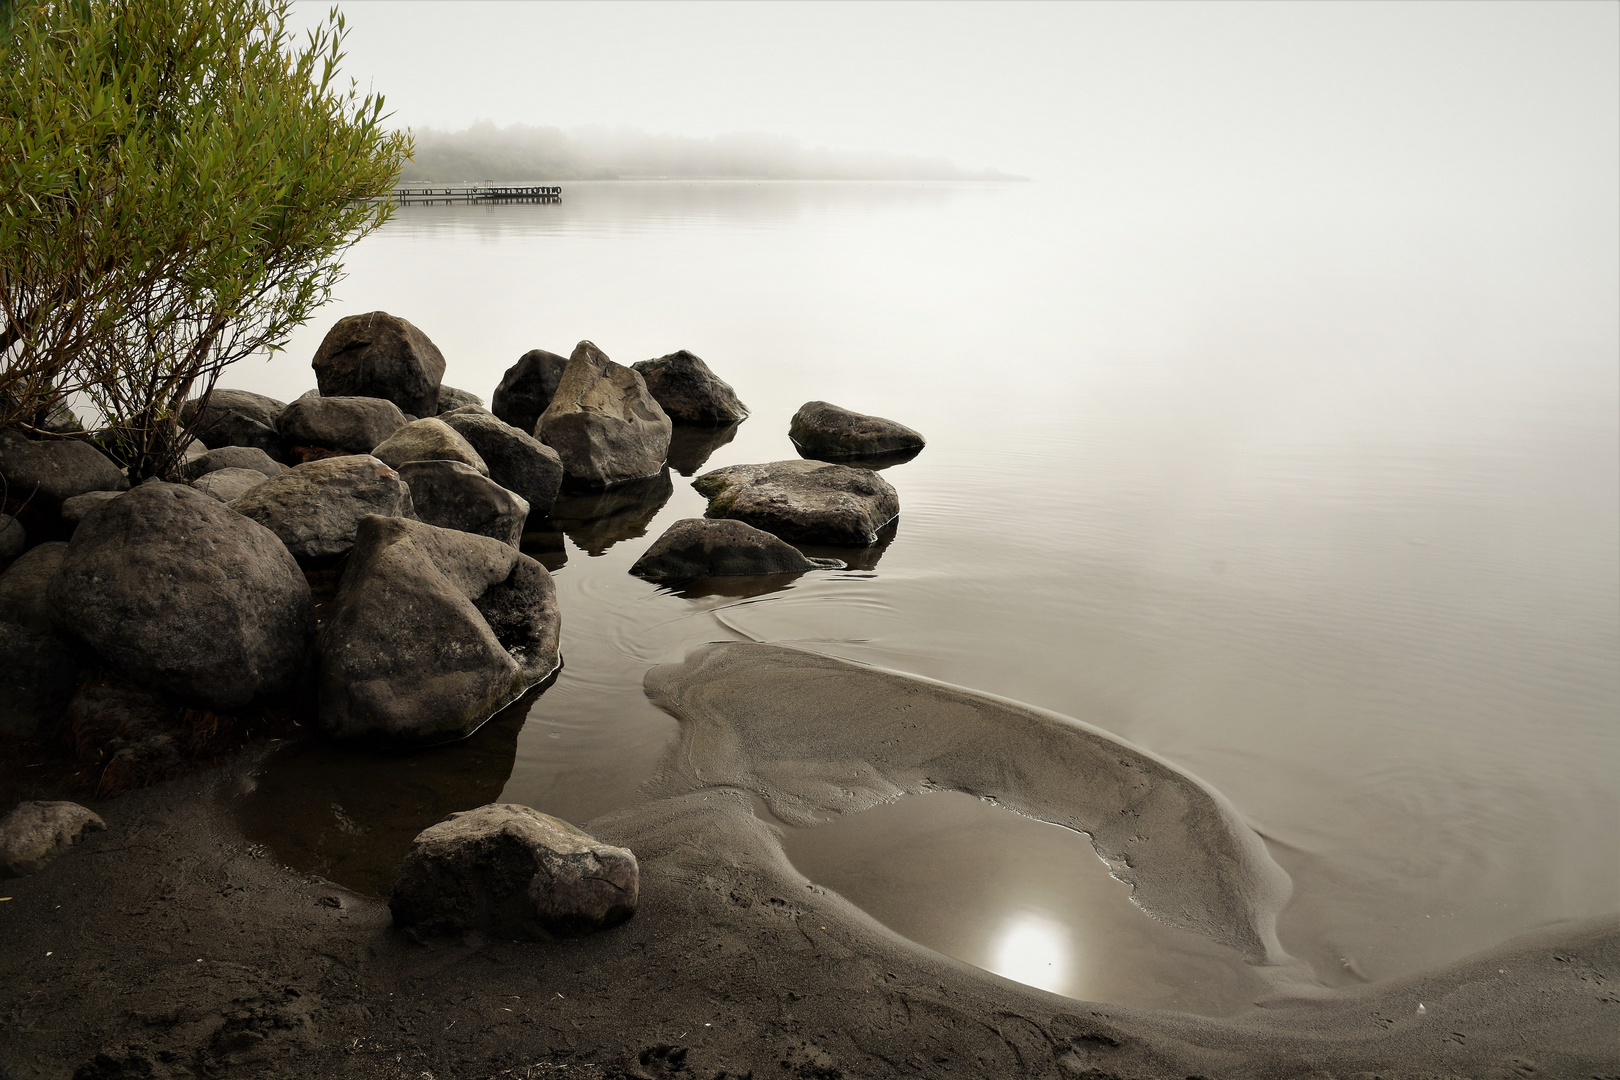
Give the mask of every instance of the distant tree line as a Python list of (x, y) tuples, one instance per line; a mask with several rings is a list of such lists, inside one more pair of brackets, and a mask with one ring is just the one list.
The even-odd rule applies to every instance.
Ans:
[(653, 135), (634, 129), (593, 127), (571, 130), (521, 125), (502, 127), (483, 121), (459, 132), (413, 128), (415, 153), (402, 172), (403, 181), (546, 181), (667, 177), (674, 178), (891, 180), (1024, 180), (996, 170), (965, 170), (944, 159), (806, 148), (791, 139), (759, 134), (735, 134), (706, 138)]

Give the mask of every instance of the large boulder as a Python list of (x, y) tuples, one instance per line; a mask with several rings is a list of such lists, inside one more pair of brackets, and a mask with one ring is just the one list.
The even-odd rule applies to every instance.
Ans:
[(72, 697), (80, 679), (82, 666), (78, 655), (53, 634), (40, 632), (12, 622), (0, 621), (0, 733), (32, 739), (60, 715)]
[(429, 524), (490, 537), (518, 547), (530, 509), (526, 501), (464, 463), (450, 460), (425, 460), (402, 463), (398, 468), (400, 478), (409, 486), (416, 518)]
[(231, 504), (268, 479), (264, 473), (256, 469), (238, 468), (225, 468), (209, 472), (192, 482), (192, 487), (223, 503)]
[(288, 470), (287, 466), (273, 459), (264, 450), (254, 447), (229, 446), (206, 451), (184, 462), (179, 472), (187, 481), (194, 481), (208, 473), (224, 469), (252, 469), (267, 477), (279, 476)]
[(0, 821), (0, 877), (20, 876), (38, 871), (51, 859), (80, 839), (86, 832), (105, 830), (105, 822), (93, 812), (75, 803), (54, 801), (21, 802)]
[(408, 462), (417, 461), (440, 460), (460, 462), (487, 476), (490, 470), (484, 460), (466, 439), (441, 419), (431, 417), (410, 422), (400, 428), (372, 450), (374, 456), (396, 469)]
[(549, 677), (558, 667), (559, 614), (552, 580), (543, 566), (509, 545), (490, 538), (402, 519), (372, 516), (360, 523), (355, 545), (319, 639), (320, 727), (335, 738), (390, 745), (427, 745), (463, 738), (529, 687)]
[(717, 377), (702, 359), (685, 349), (659, 358), (635, 363), (632, 368), (641, 374), (649, 392), (673, 422), (715, 427), (737, 423), (749, 415), (748, 410), (738, 398), (731, 386)]
[(639, 869), (632, 851), (599, 842), (570, 823), (517, 804), (492, 804), (454, 814), (418, 835), (401, 868), (389, 901), (395, 925), (417, 935), (460, 935), (475, 930), (521, 939), (583, 934), (617, 924), (632, 916), (638, 903)]
[(322, 396), (365, 396), (389, 400), (405, 412), (419, 417), (436, 414), (445, 361), (438, 348), (410, 322), (381, 311), (341, 318), (326, 335), (312, 362)]
[(568, 362), (567, 358), (536, 348), (526, 353), (504, 373), (502, 380), (492, 395), (491, 412), (503, 421), (532, 435), (540, 417), (551, 403)]
[(326, 396), (312, 394), (301, 397), (286, 407), (276, 421), (283, 444), (301, 459), (306, 449), (334, 450), (346, 454), (367, 454), (409, 421), (398, 406), (381, 398), (357, 396)]
[(472, 392), (441, 384), (435, 410), (435, 415), (441, 415), (452, 410), (469, 406), (482, 407), (484, 401)]
[(393, 469), (370, 455), (353, 455), (310, 461), (253, 488), (234, 502), (231, 509), (271, 530), (297, 559), (308, 561), (328, 559), (345, 553), (353, 546), (359, 523), (368, 516), (411, 517), (415, 515), (410, 489)]
[(12, 515), (0, 513), (0, 569), (6, 567), (27, 549), (27, 535), (25, 527)]
[(68, 546), (67, 542), (53, 541), (37, 545), (15, 561), (0, 577), (0, 620), (23, 626), (39, 632), (51, 632), (54, 628), (48, 597), (49, 585), (60, 568)]
[(694, 480), (693, 487), (710, 500), (707, 517), (740, 520), (792, 542), (821, 543), (850, 546), (868, 546), (878, 542), (881, 529), (899, 515), (899, 505), (896, 490), (871, 470), (807, 460), (727, 467), (706, 473)]
[(629, 573), (655, 581), (674, 581), (705, 577), (762, 575), (804, 572), (813, 569), (840, 569), (845, 565), (837, 560), (812, 559), (774, 535), (737, 520), (687, 518), (672, 524), (632, 567)]
[(238, 707), (261, 695), (273, 695), (290, 689), (298, 676), (313, 623), (310, 588), (289, 552), (273, 532), (190, 487), (150, 480), (84, 520), (74, 534), (47, 594), (58, 630), (76, 638), (129, 678), (185, 700), (223, 710)]
[(282, 451), (276, 419), (286, 407), (286, 403), (266, 396), (246, 391), (215, 388), (207, 397), (205, 405), (196, 399), (183, 403), (180, 416), (192, 435), (210, 448), (233, 446), (256, 448), (279, 460)]
[(18, 430), (0, 430), (0, 476), (6, 497), (19, 503), (28, 502), (34, 510), (56, 514), (65, 499), (92, 491), (123, 491), (129, 488), (128, 478), (109, 459), (88, 442), (69, 438), (42, 440), (26, 439)]
[(559, 453), (525, 432), (477, 406), (469, 406), (446, 413), (439, 418), (463, 437), (486, 463), (490, 479), (524, 499), (530, 505), (530, 514), (543, 516), (549, 512), (562, 483), (563, 469)]
[(924, 436), (910, 428), (888, 419), (860, 414), (823, 401), (812, 401), (803, 405), (791, 420), (789, 436), (803, 457), (833, 461), (846, 459), (877, 458), (919, 451), (925, 444)]
[(672, 427), (671, 421), (648, 392), (640, 374), (613, 362), (590, 341), (582, 341), (575, 349), (550, 404), (538, 422), (535, 435), (556, 450), (563, 462), (565, 483), (587, 488), (601, 488), (658, 473), (666, 459)]

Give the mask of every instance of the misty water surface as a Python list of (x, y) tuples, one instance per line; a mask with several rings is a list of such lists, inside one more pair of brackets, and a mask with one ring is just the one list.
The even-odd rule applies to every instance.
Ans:
[[(921, 457), (888, 471), (903, 505), (895, 538), (858, 570), (812, 573), (764, 595), (687, 595), (637, 581), (626, 569), (667, 525), (705, 505), (678, 472), (618, 499), (564, 501), (551, 535), (531, 538), (559, 583), (566, 668), (518, 730), (501, 796), (578, 822), (634, 801), (676, 728), (641, 695), (641, 674), (704, 641), (743, 636), (815, 649), (1012, 697), (1086, 720), (1161, 755), (1219, 788), (1263, 835), (1296, 884), (1281, 939), (1329, 984), (1386, 978), (1443, 963), (1537, 926), (1620, 907), (1620, 707), (1620, 508), (1615, 271), (1557, 207), (1509, 225), (1472, 210), (1225, 217), (1219, 206), (1114, 205), (1053, 184), (566, 184), (561, 206), (410, 207), (352, 252), (342, 295), (269, 364), (249, 360), (227, 382), (289, 400), (314, 385), (307, 361), (338, 316), (381, 308), (411, 319), (444, 350), (448, 382), (488, 397), (506, 367), (535, 346), (564, 354), (586, 337), (624, 364), (687, 347), (706, 359), (754, 411), (703, 467), (793, 457), (786, 424), (799, 404), (817, 398), (907, 422), (931, 440)], [(898, 928), (964, 958), (1070, 994), (1219, 1009), (1243, 975), (1196, 1001), (1086, 975), (1081, 938), (1140, 913), (1086, 908), (1114, 882), (1075, 887), (1068, 922), (1004, 963), (1020, 888), (1072, 893), (1033, 861), (997, 870), (1005, 888), (959, 899), (952, 927)], [(934, 903), (883, 871), (916, 815), (861, 828), (818, 864), (873, 914)], [(1028, 956), (1058, 954), (1069, 974), (1043, 980)]]

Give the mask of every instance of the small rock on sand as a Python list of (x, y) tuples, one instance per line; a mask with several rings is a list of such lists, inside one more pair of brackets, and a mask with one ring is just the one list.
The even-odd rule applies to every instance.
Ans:
[(0, 876), (19, 876), (36, 872), (58, 854), (81, 838), (85, 832), (106, 829), (105, 823), (98, 815), (78, 804), (62, 801), (22, 802), (0, 821)]

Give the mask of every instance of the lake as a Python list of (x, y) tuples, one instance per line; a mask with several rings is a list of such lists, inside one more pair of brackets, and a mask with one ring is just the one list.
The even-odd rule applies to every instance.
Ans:
[[(499, 797), (580, 822), (638, 800), (677, 728), (642, 695), (644, 672), (710, 640), (782, 643), (987, 691), (1075, 717), (1152, 751), (1221, 791), (1253, 825), (1295, 885), (1279, 929), (1283, 946), (1330, 987), (1390, 978), (1456, 959), (1531, 928), (1620, 908), (1620, 371), (1612, 246), (1556, 208), (1512, 221), (1475, 206), (1314, 214), (1107, 204), (1080, 184), (644, 183), (566, 184), (561, 205), (409, 206), (352, 250), (341, 294), (274, 359), (242, 362), (223, 383), (290, 400), (315, 385), (308, 359), (339, 316), (382, 308), (416, 323), (446, 355), (446, 382), (488, 398), (506, 368), (532, 347), (565, 354), (586, 337), (623, 364), (689, 348), (734, 386), (753, 414), (721, 445), (685, 444), (668, 476), (598, 497), (566, 497), (524, 543), (554, 571), (562, 605), (564, 669), (555, 683), (459, 747), (377, 762), (309, 746), (270, 760), (248, 819), (290, 863), (382, 890), (408, 837), (442, 813)], [(781, 828), (798, 869), (921, 944), (1062, 994), (1135, 1004), (1229, 1013), (1262, 991), (1253, 973), (1219, 947), (1149, 920), (1078, 835), (959, 794), (916, 795), (814, 828)], [(885, 471), (902, 502), (894, 537), (844, 570), (697, 594), (649, 585), (626, 570), (670, 523), (705, 509), (683, 471), (793, 457), (788, 418), (814, 398), (902, 421), (929, 437), (921, 456)]]

